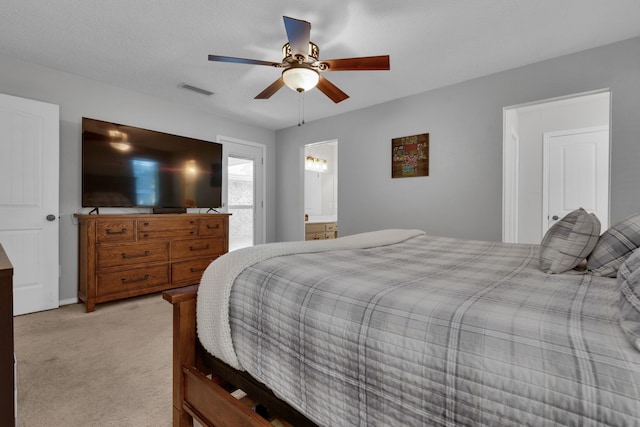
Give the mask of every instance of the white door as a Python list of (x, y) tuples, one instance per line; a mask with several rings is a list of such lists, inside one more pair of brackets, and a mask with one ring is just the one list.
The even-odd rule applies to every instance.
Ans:
[(224, 204), (231, 215), (229, 219), (229, 251), (260, 244), (265, 242), (264, 227), (264, 156), (265, 146), (226, 138), (218, 138), (218, 141), (223, 143), (223, 151), (226, 188), (224, 196)]
[(542, 234), (546, 233), (547, 229), (571, 211), (581, 207), (587, 211), (596, 214), (601, 224), (602, 230), (608, 228), (609, 220), (609, 130), (608, 126), (544, 133), (543, 211), (543, 221)]
[(58, 248), (59, 230), (58, 217), (59, 209), (59, 106), (0, 94), (0, 242), (5, 249), (14, 267), (14, 314), (17, 315), (59, 307), (59, 264)]

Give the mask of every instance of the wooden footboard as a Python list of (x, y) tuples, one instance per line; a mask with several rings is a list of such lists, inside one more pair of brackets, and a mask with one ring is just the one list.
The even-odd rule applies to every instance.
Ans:
[[(273, 425), (285, 427), (318, 427), (310, 421), (286, 403), (280, 400), (267, 388), (245, 373), (235, 370), (209, 354), (203, 349), (196, 337), (196, 307), (197, 285), (163, 292), (163, 298), (173, 305), (173, 427), (193, 426), (193, 418), (204, 426), (225, 427), (272, 427)], [(230, 393), (239, 388), (248, 395), (244, 399)]]

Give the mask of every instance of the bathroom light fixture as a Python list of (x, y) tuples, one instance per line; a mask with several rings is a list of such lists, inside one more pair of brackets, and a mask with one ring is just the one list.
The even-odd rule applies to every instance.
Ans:
[(307, 156), (306, 158), (305, 165), (305, 169), (312, 169), (314, 164), (314, 158), (310, 156)]
[(324, 172), (328, 171), (328, 164), (327, 160), (313, 157), (314, 156), (307, 156), (305, 162), (305, 169), (308, 170), (320, 172)]

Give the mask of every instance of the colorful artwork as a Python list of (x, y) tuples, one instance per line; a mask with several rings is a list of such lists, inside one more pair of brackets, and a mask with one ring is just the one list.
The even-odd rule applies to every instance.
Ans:
[(427, 176), (429, 175), (429, 133), (397, 138), (392, 139), (392, 178)]

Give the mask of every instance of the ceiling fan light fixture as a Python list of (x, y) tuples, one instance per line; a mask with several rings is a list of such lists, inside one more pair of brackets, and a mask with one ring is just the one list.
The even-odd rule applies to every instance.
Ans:
[(305, 67), (292, 67), (283, 71), (282, 76), (285, 85), (298, 92), (303, 92), (312, 89), (318, 84), (319, 78), (319, 73), (311, 68)]

